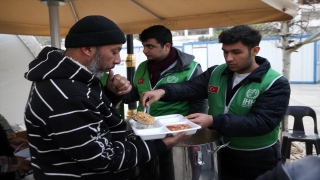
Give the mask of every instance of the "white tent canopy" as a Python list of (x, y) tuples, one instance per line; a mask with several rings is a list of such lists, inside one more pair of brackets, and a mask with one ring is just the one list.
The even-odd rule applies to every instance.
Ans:
[(24, 77), (24, 72), (26, 72), (29, 64), (41, 50), (41, 46), (33, 36), (20, 36), (16, 35), (0, 34), (0, 55), (0, 65), (1, 63), (0, 72), (0, 113), (13, 125), (18, 124), (24, 126), (24, 111), (28, 96), (31, 85), (31, 82), (26, 80)]

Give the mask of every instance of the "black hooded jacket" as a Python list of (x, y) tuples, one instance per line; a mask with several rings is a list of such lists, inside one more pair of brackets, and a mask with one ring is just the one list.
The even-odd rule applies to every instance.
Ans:
[(35, 179), (43, 179), (47, 180), (54, 179), (88, 179), (92, 180), (107, 179), (127, 179), (129, 175), (128, 170), (132, 167), (146, 162), (167, 150), (162, 140), (148, 141), (137, 140), (128, 142), (125, 135), (127, 123), (122, 118), (114, 106), (121, 98), (104, 88), (100, 80), (82, 66), (82, 67), (74, 61), (63, 55), (62, 51), (56, 48), (46, 47), (39, 54), (37, 58), (30, 63), (29, 67), (29, 71), (25, 73), (25, 78), (33, 82), (27, 103), (25, 113), (25, 121), (27, 128), (29, 142)]

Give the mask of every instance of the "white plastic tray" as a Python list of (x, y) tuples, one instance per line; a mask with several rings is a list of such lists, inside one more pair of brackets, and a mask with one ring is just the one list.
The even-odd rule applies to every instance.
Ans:
[(28, 160), (31, 160), (31, 157), (29, 148), (26, 148), (22, 150), (15, 153), (14, 155), (17, 156), (24, 157)]
[[(183, 116), (179, 114), (171, 114), (173, 115), (159, 116), (155, 117), (155, 122), (153, 126), (149, 126), (143, 125), (131, 119), (129, 122), (133, 131), (134, 131), (135, 135), (139, 136), (144, 140), (162, 139), (163, 137), (164, 139), (167, 134), (171, 134), (174, 136), (178, 134), (180, 132), (186, 132), (187, 135), (195, 134), (197, 130), (201, 128), (202, 127), (190, 121)], [(175, 131), (171, 131), (165, 126), (168, 125), (173, 125), (175, 124), (187, 124), (192, 127), (191, 128), (182, 130)]]

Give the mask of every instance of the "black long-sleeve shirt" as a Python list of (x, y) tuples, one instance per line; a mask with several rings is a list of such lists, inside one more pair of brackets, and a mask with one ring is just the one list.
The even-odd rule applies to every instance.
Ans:
[(126, 128), (127, 124), (114, 107), (114, 106), (120, 98), (115, 98), (116, 95), (104, 90), (99, 79), (75, 62), (62, 54), (58, 49), (47, 47), (42, 50), (37, 58), (29, 64), (29, 71), (24, 75), (28, 80), (33, 81), (25, 112), (25, 121), (27, 129), (33, 169), (35, 179), (90, 179), (94, 180), (103, 179), (127, 179), (129, 175), (129, 169), (139, 164), (147, 162), (158, 155), (166, 151), (166, 147), (162, 140), (148, 141), (137, 140), (129, 141), (126, 138)]

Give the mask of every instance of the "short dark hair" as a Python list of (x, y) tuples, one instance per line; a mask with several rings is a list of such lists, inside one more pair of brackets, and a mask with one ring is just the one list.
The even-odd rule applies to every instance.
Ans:
[(250, 27), (251, 26), (243, 25), (238, 25), (240, 26), (235, 26), (229, 29), (224, 31), (220, 34), (218, 38), (220, 43), (227, 44), (225, 45), (233, 44), (239, 42), (239, 41), (250, 49), (254, 47), (254, 46), (258, 46), (261, 40), (261, 36), (262, 37), (259, 31)]
[(157, 42), (163, 47), (166, 43), (170, 43), (172, 47), (172, 34), (170, 30), (164, 26), (160, 25), (155, 25), (143, 30), (141, 34), (139, 34), (139, 40), (142, 42), (148, 41), (147, 40), (152, 38), (156, 39)]

